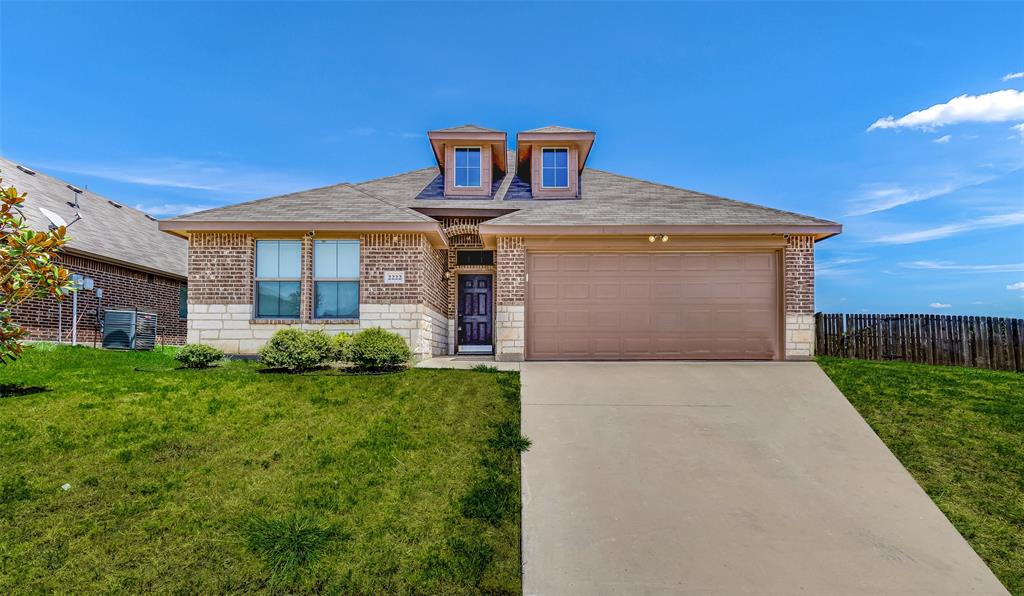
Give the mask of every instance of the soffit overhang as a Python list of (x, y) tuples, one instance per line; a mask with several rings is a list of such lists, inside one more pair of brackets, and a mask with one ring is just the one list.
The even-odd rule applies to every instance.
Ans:
[(249, 221), (160, 221), (159, 226), (162, 231), (186, 238), (192, 233), (209, 233), (222, 232), (245, 233), (278, 233), (290, 235), (300, 235), (311, 231), (316, 232), (393, 233), (424, 233), (434, 248), (448, 248), (448, 242), (439, 222), (360, 222), (295, 220), (291, 221)]

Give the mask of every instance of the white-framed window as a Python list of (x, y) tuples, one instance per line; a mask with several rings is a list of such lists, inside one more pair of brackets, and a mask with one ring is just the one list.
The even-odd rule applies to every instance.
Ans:
[(359, 315), (359, 291), (360, 245), (358, 240), (316, 240), (314, 246), (314, 319), (357, 319)]
[(257, 240), (256, 247), (255, 313), (257, 318), (296, 319), (300, 318), (301, 272), (301, 240)]
[(568, 148), (542, 148), (542, 188), (568, 188)]
[(481, 187), (481, 149), (478, 147), (456, 147), (454, 151), (455, 153), (455, 174), (454, 187)]

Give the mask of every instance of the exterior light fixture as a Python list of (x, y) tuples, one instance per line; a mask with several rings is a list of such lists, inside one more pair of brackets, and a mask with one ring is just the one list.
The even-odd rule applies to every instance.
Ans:
[(649, 242), (653, 243), (656, 241), (656, 237), (653, 235), (652, 235), (648, 237)]
[(661, 238), (661, 240), (663, 243), (668, 241), (669, 239), (670, 238), (666, 235), (662, 235)]
[(451, 271), (445, 271), (444, 274), (445, 279), (450, 279), (451, 277)]

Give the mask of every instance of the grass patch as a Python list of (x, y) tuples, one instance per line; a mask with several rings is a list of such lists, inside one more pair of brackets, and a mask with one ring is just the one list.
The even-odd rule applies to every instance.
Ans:
[(495, 373), (499, 371), (499, 370), (496, 366), (484, 364), (479, 364), (472, 367), (471, 370), (478, 372), (491, 373)]
[(14, 364), (0, 367), (0, 386), (44, 388), (30, 392), (11, 389), (0, 405), (0, 592), (348, 593), (357, 594), (511, 594), (520, 592), (519, 459), (519, 386), (517, 373), (479, 374), (468, 371), (415, 369), (387, 375), (346, 375), (328, 371), (298, 375), (258, 374), (258, 363), (232, 360), (208, 371), (177, 369), (173, 349), (142, 353), (36, 345)]
[(819, 364), (1012, 594), (1024, 594), (1024, 375), (1002, 371), (893, 362), (880, 362), (820, 357)]

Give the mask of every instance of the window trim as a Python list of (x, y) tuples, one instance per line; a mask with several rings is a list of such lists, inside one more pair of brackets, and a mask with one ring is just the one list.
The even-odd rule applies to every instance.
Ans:
[[(569, 161), (570, 151), (568, 146), (558, 146), (556, 147), (541, 147), (540, 180), (540, 186), (544, 189), (554, 189), (565, 190), (571, 188), (570, 179), (570, 173), (571, 169), (568, 164)], [(566, 185), (562, 186), (551, 186), (544, 184), (544, 172), (546, 168), (543, 160), (544, 152), (550, 150), (563, 150), (566, 154)], [(557, 166), (549, 169), (557, 170)]]
[[(320, 321), (331, 320), (359, 320), (361, 314), (360, 309), (361, 287), (361, 266), (362, 244), (359, 239), (329, 239), (315, 239), (312, 243), (312, 273), (311, 278), (312, 306), (311, 319)], [(316, 247), (318, 242), (330, 242), (355, 244), (357, 248), (357, 277), (316, 277)], [(317, 295), (316, 286), (317, 282), (356, 282), (357, 300), (355, 317), (317, 317)]]
[[(482, 146), (453, 146), (453, 162), (452, 166), (453, 180), (453, 188), (460, 189), (477, 189), (483, 187), (483, 155)], [(462, 185), (458, 184), (458, 175), (457, 154), (459, 149), (476, 149), (480, 158), (480, 162), (477, 167), (479, 184), (475, 185)]]
[[(304, 243), (301, 238), (256, 238), (253, 244), (253, 280), (252, 289), (253, 293), (252, 314), (252, 319), (265, 320), (302, 321), (302, 272)], [(258, 242), (299, 242), (299, 278), (277, 277), (259, 277), (258, 272)], [(259, 282), (299, 282), (299, 308), (297, 316), (293, 317), (287, 316), (259, 316)]]

